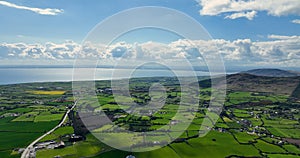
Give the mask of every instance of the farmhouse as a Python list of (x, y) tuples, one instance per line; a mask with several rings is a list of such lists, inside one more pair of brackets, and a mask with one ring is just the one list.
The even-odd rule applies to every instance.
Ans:
[(127, 158), (134, 158), (136, 157), (132, 155), (128, 155), (128, 156), (125, 157)]
[(75, 142), (79, 141), (84, 140), (84, 137), (80, 136), (81, 135), (72, 134), (69, 140), (71, 142)]

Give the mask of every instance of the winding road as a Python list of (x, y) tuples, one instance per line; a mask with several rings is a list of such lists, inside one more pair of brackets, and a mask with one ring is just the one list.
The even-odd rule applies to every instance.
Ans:
[(28, 146), (27, 147), (24, 151), (21, 156), (21, 158), (30, 158), (30, 154), (32, 150), (34, 150), (33, 146), (42, 139), (46, 136), (50, 134), (60, 127), (61, 127), (68, 117), (68, 115), (71, 111), (72, 110), (74, 109), (77, 103), (77, 101), (75, 101), (75, 102), (71, 108), (69, 109), (68, 110), (64, 115), (64, 116), (60, 123), (52, 129), (40, 137), (35, 140)]

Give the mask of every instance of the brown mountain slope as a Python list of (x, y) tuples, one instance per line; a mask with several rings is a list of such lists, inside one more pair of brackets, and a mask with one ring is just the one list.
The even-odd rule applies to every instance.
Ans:
[[(293, 94), (294, 97), (296, 97), (298, 90), (300, 94), (300, 87), (298, 87), (300, 82), (300, 77), (276, 77), (258, 76), (245, 73), (237, 73), (239, 74), (227, 75), (226, 77), (227, 85), (227, 89), (230, 90), (238, 91), (259, 92), (267, 92), (276, 94), (285, 95), (291, 96)], [(210, 87), (210, 79), (208, 80), (204, 80), (199, 82), (200, 86), (204, 88), (206, 87)], [(219, 82), (223, 83), (225, 82), (223, 78), (216, 78), (216, 81)], [(297, 97), (300, 99), (300, 96)]]
[(300, 82), (300, 77), (275, 77), (257, 76), (248, 74), (244, 74), (242, 73), (240, 74), (236, 74), (227, 76), (227, 88), (230, 89), (238, 91), (242, 91), (263, 92), (270, 92), (276, 94), (281, 94), (288, 95), (290, 96), (295, 90), (298, 86)]
[(300, 99), (300, 83), (297, 88), (296, 88), (292, 94), (292, 97)]
[(298, 72), (293, 71), (289, 71), (278, 69), (254, 69), (252, 70), (251, 70), (243, 72), (244, 73), (250, 74), (253, 75), (260, 76), (277, 77), (295, 77), (300, 76), (300, 73)]

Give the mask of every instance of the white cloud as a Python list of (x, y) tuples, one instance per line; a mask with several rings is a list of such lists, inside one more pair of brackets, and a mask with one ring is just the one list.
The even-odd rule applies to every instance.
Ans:
[(296, 24), (300, 24), (300, 19), (294, 19), (296, 20), (292, 20), (291, 22)]
[(43, 45), (41, 44), (34, 44), (16, 43), (10, 44), (4, 43), (0, 44), (0, 57), (10, 59), (46, 59), (57, 60), (74, 59), (76, 56), (80, 51), (80, 45), (70, 41), (61, 44), (47, 43)]
[(300, 15), (300, 1), (298, 0), (198, 0), (198, 2), (202, 8), (201, 7), (200, 14), (202, 15), (217, 16), (215, 15), (230, 14), (228, 18), (231, 16), (236, 17), (240, 16), (244, 13), (245, 14), (249, 13), (248, 14), (252, 13), (250, 17), (253, 16), (254, 18), (254, 13), (256, 13), (252, 11), (264, 11), (273, 16), (295, 15)]
[(62, 9), (53, 9), (49, 8), (41, 9), (43, 8), (38, 8), (23, 6), (19, 5), (4, 1), (0, 1), (0, 5), (6, 6), (9, 7), (18, 9), (27, 10), (34, 12), (38, 14), (45, 15), (57, 15), (64, 12), (63, 11)]
[(232, 41), (221, 39), (216, 39), (207, 41), (201, 40), (190, 41), (186, 40), (178, 40), (168, 44), (149, 41), (145, 43), (136, 43), (132, 44), (124, 42), (115, 43), (107, 47), (101, 44), (95, 45), (88, 43), (83, 46), (72, 41), (68, 41), (58, 44), (54, 43), (38, 44), (12, 43), (13, 44), (0, 43), (0, 60), (4, 59), (9, 60), (13, 59), (26, 60), (40, 60), (61, 61), (72, 60), (77, 58), (90, 59), (118, 60), (119, 58), (136, 59), (140, 60), (145, 59), (149, 60), (153, 59), (172, 60), (176, 61), (184, 58), (202, 60), (200, 53), (212, 56), (217, 52), (221, 54), (227, 64), (236, 65), (252, 65), (252, 66), (265, 64), (266, 65), (280, 65), (299, 66), (300, 62), (300, 36), (269, 35), (267, 41), (252, 41), (249, 39), (239, 39)]
[(277, 35), (268, 35), (269, 40), (270, 39), (281, 40), (287, 40), (296, 39), (294, 40), (299, 39), (299, 36), (291, 36)]
[(244, 12), (234, 13), (230, 15), (228, 15), (224, 18), (228, 19), (232, 19), (243, 18), (247, 18), (249, 20), (254, 20), (252, 19), (256, 16), (257, 12), (255, 11), (252, 11), (248, 12)]

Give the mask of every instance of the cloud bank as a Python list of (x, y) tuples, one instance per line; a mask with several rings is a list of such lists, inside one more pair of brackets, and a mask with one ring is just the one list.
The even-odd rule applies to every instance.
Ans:
[(34, 12), (38, 14), (45, 15), (57, 15), (64, 12), (63, 11), (62, 9), (53, 9), (49, 8), (41, 9), (43, 8), (38, 8), (23, 6), (19, 5), (4, 1), (0, 1), (0, 5), (1, 5), (17, 9), (26, 10), (28, 10)]
[(100, 44), (96, 46), (88, 43), (83, 46), (72, 41), (68, 41), (58, 44), (53, 43), (39, 44), (11, 43), (12, 44), (4, 43), (0, 44), (0, 60), (12, 60), (27, 60), (41, 60), (43, 59), (57, 61), (74, 60), (75, 58), (94, 59), (107, 59), (112, 60), (121, 58), (136, 59), (161, 59), (174, 60), (186, 58), (191, 60), (198, 59), (202, 59), (200, 54), (214, 55), (215, 52), (219, 52), (222, 56), (227, 64), (236, 65), (271, 65), (294, 66), (299, 66), (300, 62), (300, 36), (290, 36), (270, 35), (268, 41), (252, 41), (249, 39), (239, 39), (232, 41), (217, 39), (207, 41), (199, 40), (195, 41), (181, 40), (176, 41), (167, 44), (154, 42), (139, 43), (129, 44), (131, 43), (122, 42), (116, 43), (108, 47)]
[(221, 15), (225, 15), (225, 18), (234, 19), (243, 17), (248, 19), (251, 20), (256, 16), (258, 12), (267, 12), (267, 14), (274, 16), (298, 15), (300, 15), (300, 1), (298, 0), (197, 0), (197, 1), (202, 8), (201, 7), (200, 14), (203, 15), (214, 16)]

